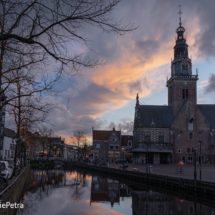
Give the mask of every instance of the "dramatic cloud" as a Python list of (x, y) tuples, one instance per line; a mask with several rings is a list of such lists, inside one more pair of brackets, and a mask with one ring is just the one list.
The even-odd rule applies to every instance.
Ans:
[[(107, 34), (96, 28), (89, 25), (77, 30), (89, 38), (89, 50), (79, 44), (70, 47), (72, 52), (79, 53), (85, 53), (84, 58), (103, 60), (107, 61), (106, 65), (97, 69), (84, 71), (77, 77), (62, 81), (58, 86), (58, 90), (62, 91), (59, 95), (59, 100), (64, 111), (57, 110), (50, 115), (50, 120), (56, 133), (69, 139), (75, 129), (83, 129), (90, 138), (92, 131), (92, 126), (96, 129), (112, 129), (115, 125), (116, 129), (121, 129), (123, 134), (132, 134), (133, 126), (133, 121), (116, 119), (116, 121), (103, 117), (106, 114), (117, 109), (123, 108), (136, 97), (137, 92), (140, 97), (146, 97), (157, 91), (164, 89), (166, 84), (166, 77), (170, 75), (170, 64), (173, 57), (173, 48), (175, 44), (176, 29), (179, 25), (178, 10), (178, 4), (182, 4), (182, 24), (186, 30), (187, 42), (189, 46), (189, 56), (192, 56), (193, 61), (197, 61), (215, 57), (215, 28), (214, 15), (215, 1), (207, 0), (181, 0), (177, 1), (167, 0), (137, 0), (133, 1), (129, 0), (124, 0), (117, 6), (112, 15), (115, 20), (120, 20), (122, 17), (122, 24), (133, 23), (139, 27), (135, 32), (116, 37), (114, 34)], [(211, 92), (215, 90), (215, 76), (211, 75), (204, 92)], [(134, 113), (124, 112), (125, 117)]]
[(208, 84), (205, 88), (205, 92), (207, 93), (214, 92), (215, 90), (215, 74), (211, 74), (211, 75), (208, 81)]

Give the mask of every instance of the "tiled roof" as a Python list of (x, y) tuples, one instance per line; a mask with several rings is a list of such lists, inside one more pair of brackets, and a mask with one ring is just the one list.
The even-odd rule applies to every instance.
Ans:
[(11, 138), (15, 138), (16, 136), (16, 135), (15, 131), (8, 128), (5, 128), (4, 126), (4, 136), (11, 137)]
[[(141, 124), (143, 127), (170, 127), (172, 122), (173, 122), (174, 118), (172, 110), (173, 109), (169, 106), (165, 106), (147, 105), (142, 105), (140, 106)], [(154, 126), (153, 125), (154, 122)]]
[(131, 135), (123, 135), (121, 136), (122, 138), (121, 146), (127, 146), (128, 144), (127, 145), (128, 141), (129, 140), (133, 141), (133, 136)]
[(198, 108), (205, 118), (212, 128), (215, 129), (215, 105), (213, 104), (204, 104), (206, 105), (200, 104), (202, 105), (197, 105)]
[[(93, 130), (93, 140), (108, 140), (110, 136), (113, 131), (114, 130), (109, 131), (105, 130)], [(120, 137), (120, 131), (114, 131), (117, 133), (118, 137), (119, 139)]]

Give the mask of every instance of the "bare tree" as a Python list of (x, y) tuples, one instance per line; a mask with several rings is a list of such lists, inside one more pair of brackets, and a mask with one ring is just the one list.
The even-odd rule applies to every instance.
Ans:
[(81, 143), (82, 145), (85, 140), (86, 140), (85, 133), (83, 130), (76, 129), (78, 130), (76, 130), (73, 132), (73, 136), (71, 137), (72, 141), (72, 143), (77, 145), (78, 147), (78, 159), (79, 157)]
[(48, 126), (43, 125), (39, 128), (39, 132), (41, 136), (40, 142), (41, 141), (43, 148), (43, 156), (44, 154), (45, 148), (47, 148), (49, 144), (48, 137), (50, 137), (52, 132), (52, 130), (47, 127)]
[[(28, 68), (33, 65), (44, 69), (55, 61), (59, 68), (55, 70), (57, 76), (62, 73), (69, 75), (76, 73), (85, 68), (93, 68), (104, 63), (104, 60), (99, 61), (94, 59), (86, 58), (85, 53), (77, 53), (74, 49), (74, 45), (79, 44), (87, 50), (91, 50), (89, 46), (90, 41), (88, 32), (84, 34), (80, 31), (86, 26), (89, 25), (100, 29), (107, 33), (113, 32), (119, 35), (132, 31), (136, 28), (131, 25), (123, 25), (121, 21), (114, 21), (111, 16), (113, 9), (123, 0), (112, 0), (108, 1), (100, 0), (73, 0), (75, 1), (67, 0), (62, 1), (56, 0), (5, 0), (0, 2), (0, 84), (1, 94), (6, 93), (8, 86), (14, 81), (8, 78), (9, 74), (13, 71)], [(34, 69), (34, 75), (38, 70)], [(6, 99), (13, 99), (11, 96)], [(8, 104), (6, 100), (4, 105)]]

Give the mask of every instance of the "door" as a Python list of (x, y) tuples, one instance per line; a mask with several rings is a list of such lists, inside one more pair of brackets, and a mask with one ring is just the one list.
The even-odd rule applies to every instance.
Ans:
[(160, 164), (167, 164), (168, 162), (167, 163), (168, 158), (167, 160), (168, 154), (166, 153), (160, 153)]
[(148, 153), (148, 164), (153, 164), (153, 153)]
[(182, 160), (185, 164), (185, 156), (182, 156)]

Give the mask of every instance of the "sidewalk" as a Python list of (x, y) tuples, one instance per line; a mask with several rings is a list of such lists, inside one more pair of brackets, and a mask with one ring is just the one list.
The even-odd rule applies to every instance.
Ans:
[[(149, 164), (149, 166), (152, 166), (152, 173), (155, 174), (168, 176), (185, 178), (188, 179), (194, 179), (194, 165), (190, 164), (185, 164), (183, 168), (183, 172), (182, 174), (176, 171), (176, 164), (161, 164), (157, 165), (153, 164)], [(203, 164), (201, 173), (202, 177), (201, 180), (203, 181), (214, 182), (215, 184), (215, 165)], [(127, 171), (128, 170), (133, 170), (133, 168), (137, 168), (141, 171), (139, 172), (146, 172), (146, 165), (144, 164), (125, 164), (128, 165)], [(115, 168), (119, 169), (120, 165), (121, 167), (123, 165), (121, 164), (110, 163), (109, 167), (111, 168)], [(200, 178), (200, 166), (198, 165), (196, 165), (197, 179), (198, 181)]]

